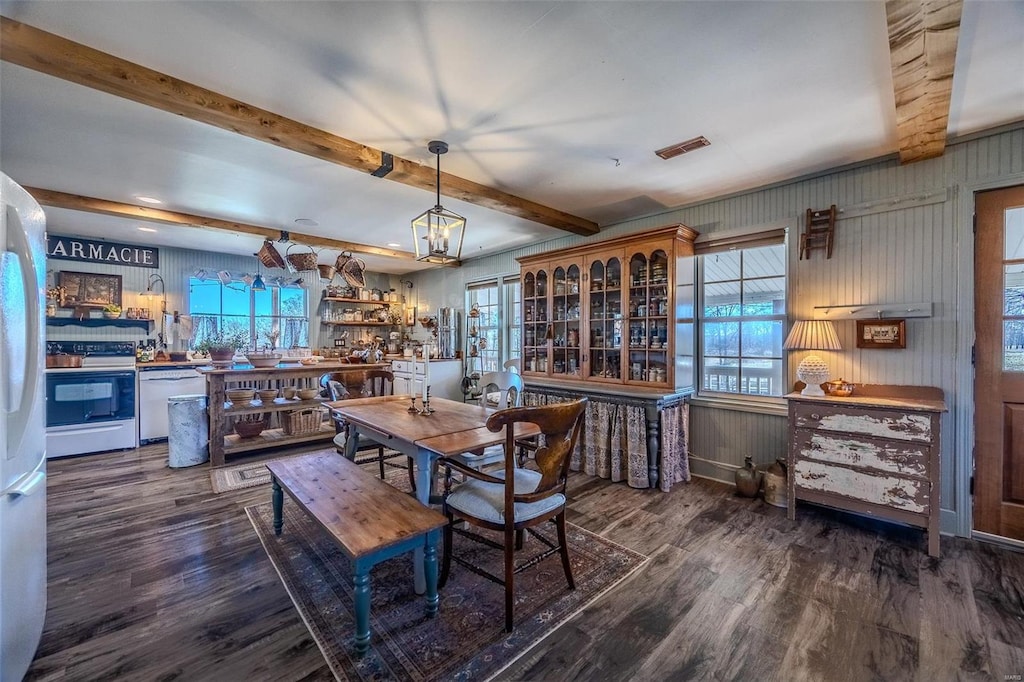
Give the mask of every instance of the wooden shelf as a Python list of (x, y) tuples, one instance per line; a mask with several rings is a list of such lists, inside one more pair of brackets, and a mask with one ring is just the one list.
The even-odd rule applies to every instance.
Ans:
[(349, 298), (331, 297), (323, 297), (322, 300), (336, 302), (355, 303), (368, 304), (383, 305), (387, 306), (392, 304), (392, 302), (376, 300), (353, 299)]
[(389, 322), (368, 322), (338, 321), (325, 321), (321, 320), (322, 324), (341, 326), (398, 326), (392, 324)]
[(249, 415), (267, 412), (290, 411), (313, 407), (319, 407), (322, 403), (321, 399), (301, 400), (279, 398), (270, 403), (264, 403), (258, 400), (252, 400), (246, 405), (239, 405), (235, 403), (225, 403), (222, 414), (224, 417)]
[(224, 436), (223, 451), (225, 455), (267, 448), (282, 445), (322, 440), (335, 437), (335, 430), (333, 424), (325, 421), (316, 432), (300, 436), (286, 435), (281, 428), (267, 429), (257, 436), (248, 438), (242, 438), (236, 434)]
[(153, 320), (143, 319), (137, 319), (117, 318), (113, 319), (101, 318), (88, 318), (80, 319), (72, 317), (46, 317), (46, 325), (55, 327), (72, 326), (78, 326), (92, 328), (109, 326), (123, 328), (138, 328), (148, 332), (153, 324)]

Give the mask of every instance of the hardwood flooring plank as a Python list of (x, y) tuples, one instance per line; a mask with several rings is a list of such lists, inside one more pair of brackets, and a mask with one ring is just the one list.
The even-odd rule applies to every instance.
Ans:
[[(797, 521), (788, 521), (784, 510), (734, 495), (731, 486), (699, 479), (668, 492), (638, 490), (576, 473), (569, 476), (569, 520), (652, 557), (646, 566), (554, 632), (500, 678), (534, 680), (636, 680), (694, 679), (795, 681), (996, 679), (1022, 673), (1024, 662), (1024, 553), (959, 538), (943, 538), (942, 558), (926, 557), (922, 532), (802, 504)], [(213, 495), (207, 466), (168, 469), (165, 443), (138, 449), (48, 462), (48, 606), (43, 637), (27, 680), (281, 680), (326, 680), (332, 677), (247, 520), (244, 506), (269, 500), (267, 486)], [(299, 451), (293, 449), (244, 459), (258, 461)]]

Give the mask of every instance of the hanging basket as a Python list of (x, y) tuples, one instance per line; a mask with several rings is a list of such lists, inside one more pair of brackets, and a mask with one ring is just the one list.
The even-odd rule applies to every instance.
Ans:
[(262, 264), (268, 268), (278, 268), (282, 269), (286, 267), (285, 261), (269, 239), (264, 241), (263, 245), (256, 255)]
[(328, 283), (332, 281), (336, 273), (336, 269), (335, 266), (327, 264), (318, 264), (317, 267), (321, 281)]
[(286, 259), (289, 265), (289, 269), (294, 272), (309, 271), (313, 271), (317, 270), (317, 255), (310, 246), (310, 252), (291, 254), (290, 249), (298, 245), (290, 244), (286, 252)]
[(341, 265), (335, 265), (338, 271), (346, 282), (351, 286), (359, 288), (364, 288), (366, 284), (364, 275), (365, 267), (365, 263), (361, 260), (351, 255), (351, 253), (344, 253), (337, 258)]

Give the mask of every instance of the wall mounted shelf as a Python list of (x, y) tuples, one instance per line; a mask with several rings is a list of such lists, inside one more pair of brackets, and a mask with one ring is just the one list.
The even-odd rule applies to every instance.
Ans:
[(46, 325), (55, 327), (72, 326), (78, 326), (92, 328), (110, 326), (124, 328), (138, 328), (146, 332), (150, 331), (153, 320), (141, 319), (133, 319), (119, 318), (115, 319), (97, 318), (88, 318), (80, 319), (72, 317), (46, 317)]
[(929, 302), (914, 302), (910, 303), (879, 303), (852, 305), (814, 306), (814, 319), (839, 320), (865, 319), (906, 318), (924, 318), (931, 317), (933, 304)]

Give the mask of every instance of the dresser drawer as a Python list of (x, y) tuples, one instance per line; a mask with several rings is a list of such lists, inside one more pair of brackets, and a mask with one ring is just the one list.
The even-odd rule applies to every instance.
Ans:
[(795, 429), (793, 444), (797, 458), (811, 460), (909, 476), (927, 477), (929, 462), (929, 445), (914, 442), (867, 438), (805, 429)]
[(932, 417), (930, 413), (898, 412), (884, 409), (837, 406), (822, 404), (810, 404), (792, 403), (793, 427), (823, 431), (865, 435), (896, 440), (929, 443), (933, 440), (932, 425)]
[(821, 492), (915, 513), (925, 513), (929, 511), (931, 487), (930, 481), (862, 471), (809, 460), (797, 460), (792, 473), (797, 491), (802, 489)]

